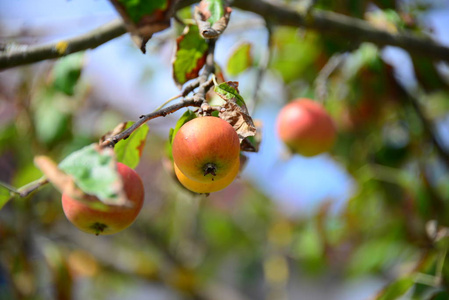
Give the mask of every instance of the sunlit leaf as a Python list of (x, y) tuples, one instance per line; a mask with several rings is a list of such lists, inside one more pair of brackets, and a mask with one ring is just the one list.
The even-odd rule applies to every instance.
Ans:
[[(116, 160), (134, 169), (138, 165), (143, 149), (145, 145), (147, 135), (149, 131), (149, 127), (145, 124), (144, 124), (133, 132), (127, 139), (119, 141), (114, 148), (116, 155)], [(129, 128), (135, 122), (127, 122), (127, 123), (124, 129)]]
[(176, 84), (180, 87), (189, 80), (193, 79), (197, 77), (201, 68), (204, 66), (206, 59), (208, 46), (206, 41), (199, 35), (198, 26), (190, 25), (186, 29), (182, 35), (177, 38), (177, 42), (176, 51), (173, 63), (173, 77)]
[(104, 203), (118, 205), (123, 205), (126, 201), (123, 190), (123, 185), (119, 175), (116, 169), (116, 163), (112, 149), (99, 150), (95, 144), (85, 147), (73, 153), (64, 159), (59, 165), (59, 169), (72, 177), (77, 187), (86, 193), (95, 196)]
[(230, 56), (227, 66), (227, 70), (228, 74), (232, 76), (236, 76), (247, 69), (252, 65), (253, 61), (251, 54), (251, 50), (252, 46), (250, 43), (243, 43), (236, 49), (234, 51)]
[(247, 108), (243, 98), (239, 93), (238, 86), (238, 82), (230, 81), (226, 82), (224, 82), (214, 87), (214, 90), (223, 100), (228, 101), (232, 101), (236, 103), (238, 105), (246, 112), (247, 112)]

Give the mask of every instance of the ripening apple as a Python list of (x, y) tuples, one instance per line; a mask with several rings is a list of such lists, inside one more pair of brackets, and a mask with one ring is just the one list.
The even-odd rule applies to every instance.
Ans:
[(181, 184), (190, 191), (201, 194), (204, 193), (206, 194), (219, 191), (225, 188), (233, 182), (237, 175), (239, 171), (240, 167), (240, 163), (235, 164), (234, 166), (227, 175), (220, 179), (209, 182), (201, 182), (192, 180), (182, 173), (174, 162), (174, 169), (176, 176)]
[(200, 182), (209, 183), (224, 178), (235, 169), (236, 164), (239, 164), (240, 148), (240, 143), (239, 138), (234, 128), (227, 122), (217, 117), (207, 116), (193, 119), (182, 126), (177, 133), (173, 141), (172, 149), (173, 159), (180, 171), (191, 180)]
[(336, 129), (333, 121), (322, 105), (310, 99), (305, 98), (301, 98), (292, 101), (282, 108), (277, 117), (277, 132), (281, 140), (294, 152), (307, 157), (318, 155), (331, 149), (336, 139)]
[(89, 206), (82, 202), (72, 198), (63, 192), (62, 197), (62, 204), (64, 212), (68, 220), (82, 231), (97, 235), (102, 234), (106, 235), (116, 233), (130, 226), (134, 221), (142, 208), (144, 197), (144, 189), (142, 181), (139, 175), (131, 168), (121, 163), (117, 163), (117, 170), (122, 179), (125, 193), (130, 205), (124, 206), (107, 205), (107, 210), (98, 210)]

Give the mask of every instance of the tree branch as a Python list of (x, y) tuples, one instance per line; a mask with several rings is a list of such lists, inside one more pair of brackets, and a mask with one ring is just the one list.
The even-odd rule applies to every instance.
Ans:
[(29, 183), (17, 189), (3, 182), (0, 182), (0, 186), (1, 186), (6, 189), (12, 194), (16, 195), (22, 198), (26, 197), (32, 193), (48, 183), (48, 179), (44, 177), (41, 178), (35, 181)]
[(18, 66), (38, 62), (44, 60), (62, 57), (70, 54), (88, 49), (93, 49), (127, 32), (121, 20), (117, 19), (87, 33), (74, 38), (59, 41), (51, 44), (34, 46), (20, 45), (14, 45), (7, 47), (5, 51), (0, 53), (0, 70), (2, 70)]
[[(327, 11), (312, 10), (307, 13), (300, 13), (290, 8), (258, 0), (235, 0), (233, 6), (244, 10), (253, 12), (260, 15), (274, 25), (301, 27), (314, 30), (327, 35), (342, 37), (348, 40), (370, 42), (380, 46), (392, 45), (402, 48), (411, 54), (449, 62), (449, 47), (444, 46), (427, 37), (420, 37), (408, 32), (404, 32), (395, 34), (375, 28), (365, 21), (358, 19)], [(121, 20), (116, 20), (80, 36), (52, 44), (37, 46), (12, 46), (4, 52), (0, 52), (0, 70), (63, 56), (76, 52), (97, 47), (125, 33), (126, 30)], [(191, 4), (187, 0), (184, 5)]]
[(364, 41), (373, 43), (379, 46), (385, 46), (387, 45), (400, 47), (412, 54), (429, 57), (435, 60), (441, 60), (449, 62), (449, 48), (442, 45), (429, 38), (419, 37), (408, 32), (393, 34), (386, 31), (375, 28), (365, 21), (328, 11), (315, 10), (310, 12), (307, 16), (287, 7), (273, 4), (265, 1), (253, 0), (235, 0), (233, 5), (241, 9), (253, 12), (262, 16), (270, 21), (274, 24), (297, 27), (302, 27), (319, 31), (320, 33), (342, 37), (348, 40), (357, 41)]
[(114, 146), (120, 140), (128, 138), (131, 134), (133, 132), (142, 125), (148, 121), (155, 118), (159, 117), (163, 117), (185, 107), (191, 106), (200, 107), (204, 100), (193, 99), (189, 98), (182, 101), (178, 103), (159, 110), (145, 115), (141, 115), (139, 120), (137, 121), (130, 127), (118, 134), (108, 138), (99, 145), (102, 147)]

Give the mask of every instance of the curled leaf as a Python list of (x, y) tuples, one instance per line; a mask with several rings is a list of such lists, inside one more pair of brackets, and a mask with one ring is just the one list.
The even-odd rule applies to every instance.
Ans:
[(134, 41), (144, 54), (145, 52), (145, 45), (152, 36), (155, 33), (170, 27), (170, 19), (173, 13), (174, 6), (176, 2), (175, 0), (153, 0), (149, 1), (143, 0), (110, 0), (123, 19), (127, 29), (131, 34)]
[(232, 101), (239, 105), (243, 111), (248, 115), (248, 111), (246, 105), (243, 98), (239, 93), (238, 86), (238, 82), (234, 81), (227, 81), (229, 82), (224, 82), (214, 87), (214, 90), (223, 100), (228, 101)]
[(223, 106), (222, 104), (222, 109), (219, 114), (219, 117), (228, 122), (236, 131), (238, 135), (241, 142), (247, 137), (256, 135), (256, 128), (251, 117), (248, 113), (244, 112), (242, 108), (233, 101), (227, 101)]
[(256, 128), (251, 117), (248, 112), (246, 105), (243, 98), (239, 93), (238, 86), (238, 82), (228, 81), (229, 82), (224, 82), (215, 86), (214, 90), (225, 102), (218, 116), (223, 119), (233, 126), (239, 136), (241, 142), (247, 137), (256, 135)]
[(241, 146), (240, 144), (241, 151), (252, 152), (258, 152), (260, 147), (260, 144), (262, 140), (262, 136), (261, 132), (262, 122), (259, 120), (255, 120), (256, 132), (257, 133), (253, 136), (249, 136), (245, 138), (241, 141)]
[(200, 32), (201, 36), (205, 39), (211, 39), (216, 38), (223, 33), (226, 28), (229, 21), (232, 10), (223, 0), (202, 0), (199, 5), (195, 7), (194, 18), (198, 25)]

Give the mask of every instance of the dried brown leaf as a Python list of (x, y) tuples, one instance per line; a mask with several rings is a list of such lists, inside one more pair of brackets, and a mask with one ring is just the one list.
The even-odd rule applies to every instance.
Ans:
[(256, 128), (250, 115), (244, 112), (242, 108), (233, 101), (227, 101), (223, 106), (222, 104), (222, 109), (219, 114), (219, 117), (228, 122), (236, 131), (241, 141), (247, 137), (256, 135)]
[(256, 128), (256, 133), (254, 136), (250, 136), (245, 138), (241, 141), (240, 147), (241, 151), (252, 152), (258, 152), (260, 147), (260, 144), (262, 140), (262, 136), (261, 132), (262, 127), (262, 123), (259, 119), (254, 121)]

